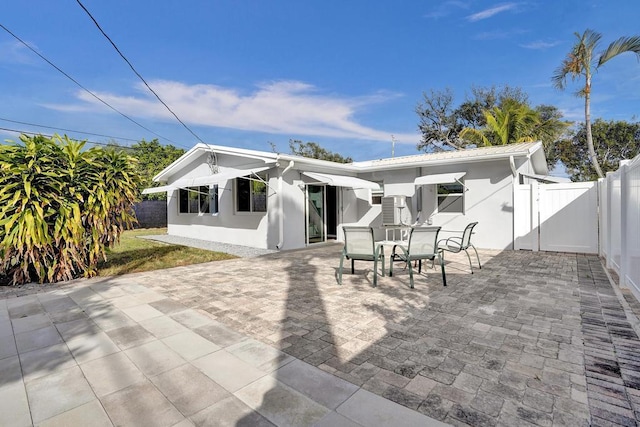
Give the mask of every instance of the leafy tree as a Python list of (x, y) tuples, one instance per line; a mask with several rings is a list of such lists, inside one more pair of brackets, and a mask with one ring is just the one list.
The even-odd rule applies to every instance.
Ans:
[[(526, 104), (513, 99), (507, 99), (502, 102), (502, 106), (483, 111), (486, 125), (479, 129), (466, 127), (460, 133), (460, 137), (480, 146), (503, 145), (522, 142), (542, 141), (546, 152), (553, 153), (551, 148), (566, 130), (568, 123), (561, 121), (561, 114), (555, 107), (542, 105), (533, 109)], [(550, 165), (555, 165), (557, 158), (552, 155), (547, 158)]]
[(622, 37), (611, 43), (603, 53), (599, 54), (595, 52), (602, 37), (600, 33), (588, 29), (582, 34), (574, 33), (577, 39), (571, 50), (560, 66), (556, 69), (552, 79), (554, 86), (562, 90), (566, 87), (566, 81), (568, 76), (573, 80), (584, 78), (584, 84), (576, 94), (585, 99), (585, 120), (586, 142), (590, 160), (598, 177), (605, 177), (599, 164), (594, 145), (590, 114), (590, 107), (593, 67), (596, 71), (607, 62), (618, 55), (627, 52), (635, 52), (640, 60), (640, 36)]
[[(595, 144), (594, 148), (598, 157), (601, 161), (603, 172), (614, 171), (618, 169), (620, 160), (631, 159), (640, 154), (640, 122), (632, 123), (624, 121), (607, 121), (598, 118), (592, 124), (592, 133)], [(573, 130), (569, 138), (563, 140), (555, 146), (556, 155), (565, 166), (568, 173), (573, 181), (586, 181), (595, 180), (599, 177), (592, 165), (586, 142), (587, 138), (587, 126), (583, 123)]]
[(353, 162), (352, 157), (344, 157), (338, 153), (334, 153), (323, 148), (318, 144), (314, 142), (303, 142), (299, 140), (293, 140), (289, 140), (289, 146), (292, 154), (310, 158), (324, 160), (341, 163), (349, 163)]
[(71, 279), (80, 275), (95, 276), (98, 261), (106, 258), (105, 248), (113, 246), (125, 228), (130, 228), (136, 219), (131, 206), (135, 201), (140, 180), (135, 159), (118, 150), (94, 148), (84, 150), (85, 143), (58, 136), (51, 137), (21, 135), (21, 142), (0, 146), (0, 261), (2, 265), (0, 281), (15, 285), (37, 280), (42, 283)]
[(448, 88), (440, 91), (432, 90), (428, 93), (423, 91), (423, 99), (416, 107), (416, 112), (419, 118), (419, 129), (422, 135), (421, 141), (417, 146), (418, 150), (427, 152), (457, 149), (463, 149), (470, 143), (460, 137), (460, 132), (466, 128), (480, 129), (487, 123), (483, 112), (500, 106), (508, 100), (514, 100), (521, 103), (528, 103), (527, 95), (520, 89), (507, 86), (499, 88), (493, 86), (488, 88), (476, 87), (471, 88), (472, 95), (466, 99), (463, 103), (456, 107), (454, 103), (454, 95), (452, 90)]
[[(156, 138), (148, 142), (143, 139), (139, 143), (135, 143), (130, 147), (129, 154), (138, 159), (138, 168), (142, 178), (141, 185), (141, 189), (152, 187), (160, 185), (151, 179), (174, 161), (184, 154), (185, 150), (176, 147), (172, 145), (161, 145)], [(166, 199), (166, 194), (158, 193), (148, 195), (144, 195), (143, 198), (154, 199)]]

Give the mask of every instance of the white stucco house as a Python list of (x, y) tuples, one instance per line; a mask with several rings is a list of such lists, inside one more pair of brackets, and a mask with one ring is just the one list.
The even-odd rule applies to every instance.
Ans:
[(512, 249), (514, 241), (513, 190), (515, 184), (524, 183), (531, 179), (550, 180), (542, 144), (535, 142), (492, 147), (424, 154), (342, 164), (290, 155), (199, 143), (153, 178), (161, 185), (143, 192), (168, 192), (168, 234), (269, 249), (295, 249), (334, 239), (341, 240), (341, 225), (346, 224), (372, 225), (380, 239), (385, 238), (385, 233), (407, 224), (430, 224), (442, 226), (444, 234), (449, 230), (462, 230), (469, 222), (478, 221), (473, 241), (478, 248)]

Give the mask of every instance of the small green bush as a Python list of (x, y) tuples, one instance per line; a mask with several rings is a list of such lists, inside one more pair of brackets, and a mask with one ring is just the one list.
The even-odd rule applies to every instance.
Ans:
[(51, 137), (21, 135), (21, 143), (0, 144), (0, 259), (4, 281), (16, 285), (37, 280), (41, 283), (62, 281), (81, 276), (89, 277), (95, 275), (98, 261), (106, 258), (105, 248), (114, 246), (121, 233), (136, 221), (132, 206), (138, 196), (138, 188), (141, 178), (136, 169), (136, 160), (119, 150), (94, 148), (84, 150), (85, 143), (58, 136)]

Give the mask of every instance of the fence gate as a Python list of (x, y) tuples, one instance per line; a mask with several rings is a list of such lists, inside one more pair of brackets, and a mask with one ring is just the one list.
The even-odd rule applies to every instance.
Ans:
[(527, 185), (515, 185), (514, 190), (514, 249), (520, 249), (585, 253), (598, 253), (598, 194), (596, 182), (583, 182), (579, 183), (545, 184), (534, 183)]

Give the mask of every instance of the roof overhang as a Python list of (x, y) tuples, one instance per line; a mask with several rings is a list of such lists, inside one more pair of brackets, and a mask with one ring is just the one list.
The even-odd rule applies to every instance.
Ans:
[(354, 177), (341, 175), (336, 175), (311, 172), (303, 172), (303, 174), (319, 183), (340, 187), (344, 187), (358, 189), (371, 189), (375, 190), (380, 189), (380, 185), (377, 183)]
[(521, 175), (530, 178), (540, 181), (550, 183), (567, 183), (572, 181), (568, 178), (562, 177), (557, 177), (545, 175), (532, 174), (520, 172)]
[(183, 178), (175, 181), (170, 184), (165, 186), (148, 188), (143, 190), (142, 194), (148, 194), (175, 190), (173, 189), (213, 185), (221, 183), (231, 179), (242, 177), (249, 177), (254, 176), (258, 173), (264, 171), (273, 167), (273, 165), (248, 169), (228, 169), (215, 174), (190, 178)]
[(436, 174), (421, 176), (415, 179), (414, 182), (415, 185), (423, 185), (442, 184), (459, 182), (460, 179), (465, 176), (466, 172), (453, 172), (455, 173)]

